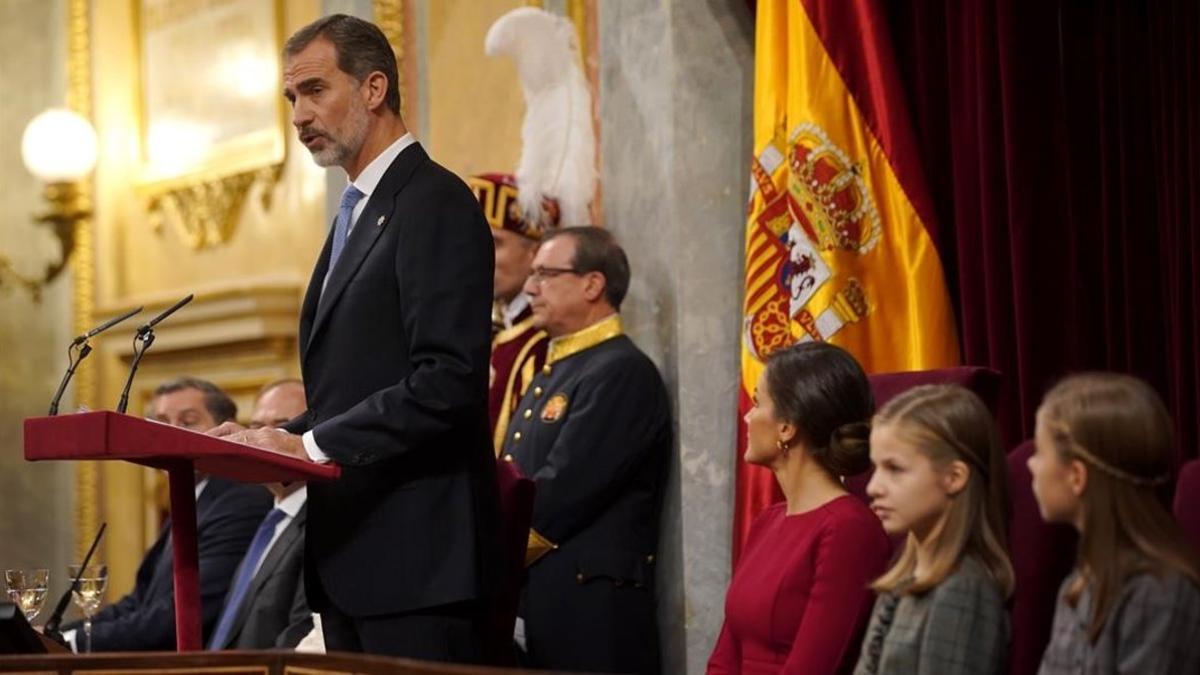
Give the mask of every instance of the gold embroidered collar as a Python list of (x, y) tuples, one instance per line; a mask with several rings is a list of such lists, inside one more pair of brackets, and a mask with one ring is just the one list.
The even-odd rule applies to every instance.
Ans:
[(613, 315), (575, 333), (553, 339), (549, 343), (547, 358), (547, 365), (554, 363), (591, 348), (623, 334), (623, 327), (618, 313)]

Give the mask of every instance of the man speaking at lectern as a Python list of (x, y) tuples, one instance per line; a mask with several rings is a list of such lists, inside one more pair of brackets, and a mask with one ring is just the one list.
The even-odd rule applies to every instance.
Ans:
[(213, 432), (242, 442), (343, 466), (340, 480), (310, 484), (305, 586), (311, 608), (321, 614), (327, 649), (460, 662), (479, 662), (488, 593), (500, 568), (498, 504), (486, 406), (493, 265), (492, 238), (477, 201), (462, 180), (432, 161), (408, 132), (401, 116), (396, 61), (391, 46), (376, 25), (349, 16), (332, 14), (301, 29), (284, 46), (283, 88), (299, 138), (319, 166), (341, 166), (349, 180), (330, 234), (316, 264), (301, 311), (299, 342), (309, 410), (284, 428), (240, 431), (229, 424)]

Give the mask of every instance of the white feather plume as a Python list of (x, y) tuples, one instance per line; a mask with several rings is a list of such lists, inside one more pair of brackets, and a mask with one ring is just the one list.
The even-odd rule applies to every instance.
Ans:
[(539, 223), (545, 197), (556, 199), (560, 210), (560, 223), (565, 226), (590, 224), (589, 207), (596, 188), (595, 142), (589, 89), (581, 68), (578, 43), (573, 25), (566, 19), (537, 8), (523, 7), (508, 12), (492, 24), (485, 38), (485, 52), (490, 56), (506, 55), (515, 60), (527, 108), (522, 128), (523, 148), (516, 174), (520, 204), (525, 217)]

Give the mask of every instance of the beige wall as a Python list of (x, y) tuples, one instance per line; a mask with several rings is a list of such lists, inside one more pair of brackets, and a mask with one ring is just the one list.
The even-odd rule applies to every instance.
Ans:
[(461, 176), (490, 172), (509, 173), (515, 171), (520, 153), (520, 130), (524, 105), (515, 67), (509, 58), (488, 58), (483, 51), (484, 38), (490, 25), (505, 12), (528, 3), (518, 0), (422, 0), (420, 9), (425, 13), (424, 53), (418, 57), (425, 59), (424, 89), (417, 94), (425, 99), (421, 105), (428, 115), (428, 138), (424, 139), (433, 158)]
[[(35, 302), (20, 288), (0, 287), (0, 568), (37, 566), (51, 569), (52, 596), (62, 593), (74, 533), (73, 465), (62, 463), (29, 464), (23, 460), (22, 421), (26, 416), (43, 415), (67, 363), (65, 350), (71, 330), (70, 279), (69, 272), (47, 289), (41, 302)], [(32, 222), (31, 214), (42, 208), (39, 183), (24, 169), (20, 154), (20, 138), (26, 124), (44, 108), (63, 105), (66, 91), (65, 76), (64, 10), (62, 1), (32, 0), (6, 0), (0, 3), (0, 88), (7, 93), (0, 97), (0, 254), (11, 258), (20, 272), (36, 276), (46, 263), (58, 256), (58, 247), (50, 233)]]

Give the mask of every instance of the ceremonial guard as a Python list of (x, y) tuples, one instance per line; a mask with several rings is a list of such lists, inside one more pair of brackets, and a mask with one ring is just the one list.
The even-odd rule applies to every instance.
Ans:
[(535, 374), (544, 365), (548, 338), (545, 332), (533, 326), (528, 296), (521, 289), (531, 270), (533, 257), (541, 240), (544, 229), (538, 220), (525, 220), (518, 204), (515, 177), (503, 174), (486, 174), (469, 177), (468, 183), (477, 196), (492, 230), (495, 253), (493, 323), (489, 378), (489, 413), (495, 451), (499, 453), (513, 411)]
[(624, 253), (605, 229), (564, 228), (544, 240), (524, 291), (530, 295), (534, 323), (551, 337), (545, 366), (536, 374), (509, 427), (503, 454), (536, 482), (536, 497), (527, 553), (527, 579), (522, 595), (517, 634), (518, 644), (524, 643), (524, 663), (531, 667), (594, 672), (658, 673), (659, 659), (653, 585), (661, 502), (672, 439), (671, 409), (665, 387), (656, 366), (623, 332), (618, 310), (629, 284), (629, 266)]

